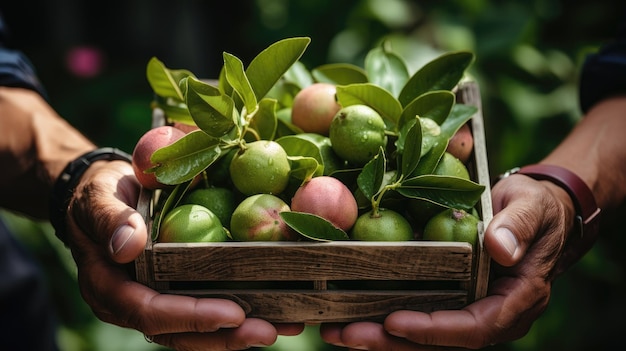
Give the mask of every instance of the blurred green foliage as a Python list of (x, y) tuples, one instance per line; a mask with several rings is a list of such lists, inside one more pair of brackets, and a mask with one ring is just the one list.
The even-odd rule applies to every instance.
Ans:
[[(350, 62), (361, 65), (366, 51), (386, 38), (414, 70), (435, 55), (449, 50), (468, 49), (475, 52), (477, 59), (470, 71), (481, 87), (491, 174), (495, 175), (510, 167), (536, 162), (554, 148), (581, 117), (577, 97), (578, 74), (585, 55), (610, 39), (624, 11), (624, 1), (506, 0), (495, 1), (481, 0), (421, 1), (399, 0), (308, 0), (204, 1), (132, 1), (83, 2), (78, 0), (50, 1), (35, 1), (40, 11), (33, 11), (34, 4), (23, 2), (4, 3), (0, 8), (14, 34), (15, 44), (30, 56), (49, 92), (51, 104), (66, 118), (99, 144), (115, 146), (131, 152), (135, 142), (150, 125), (151, 91), (145, 79), (145, 67), (150, 57), (156, 56), (171, 68), (186, 68), (200, 76), (215, 77), (219, 71), (222, 50), (230, 52), (247, 62), (270, 43), (291, 36), (309, 36), (313, 39), (302, 61), (310, 67), (329, 62)], [(556, 282), (550, 306), (525, 337), (514, 342), (488, 348), (494, 350), (571, 350), (606, 349), (621, 336), (622, 318), (626, 311), (624, 273), (624, 236), (619, 217), (608, 215), (602, 236), (592, 251)], [(53, 236), (48, 223), (34, 223), (15, 214), (1, 213), (45, 267), (61, 321), (60, 340), (68, 351), (157, 350), (158, 346), (146, 343), (139, 332), (120, 328), (98, 321), (80, 297), (76, 282), (75, 268), (68, 252)], [(98, 75), (87, 78), (71, 75), (65, 60), (67, 52), (75, 46), (96, 47), (103, 56), (104, 64)], [(315, 327), (309, 327), (299, 337), (281, 337), (270, 350), (336, 350), (320, 341)]]

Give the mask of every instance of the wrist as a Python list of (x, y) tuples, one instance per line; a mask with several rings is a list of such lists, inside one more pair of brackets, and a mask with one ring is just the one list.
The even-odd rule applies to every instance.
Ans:
[(102, 148), (90, 151), (69, 162), (59, 176), (54, 184), (50, 200), (50, 221), (54, 228), (57, 236), (60, 240), (67, 244), (66, 239), (66, 215), (69, 204), (75, 190), (78, 185), (80, 180), (92, 164), (98, 161), (104, 161), (123, 160), (131, 163), (131, 156), (123, 151), (113, 148)]
[(561, 205), (563, 222), (566, 231), (564, 234), (564, 240), (566, 240), (569, 235), (580, 235), (575, 226), (576, 220), (576, 211), (573, 199), (565, 189), (551, 181), (543, 180), (539, 180), (549, 191), (557, 202)]

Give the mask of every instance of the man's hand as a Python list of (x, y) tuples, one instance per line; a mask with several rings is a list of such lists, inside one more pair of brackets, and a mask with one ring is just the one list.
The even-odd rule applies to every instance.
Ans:
[(521, 175), (514, 175), (503, 180), (492, 189), (495, 216), (490, 223), (485, 234), (486, 249), (496, 263), (492, 267), (495, 277), (490, 283), (488, 295), (460, 310), (444, 310), (427, 313), (411, 311), (397, 311), (389, 315), (382, 324), (367, 322), (352, 323), (346, 326), (334, 325), (323, 325), (320, 333), (326, 342), (360, 350), (429, 350), (440, 346), (477, 349), (496, 343), (515, 340), (525, 335), (533, 323), (543, 312), (547, 306), (551, 292), (552, 271), (563, 248), (564, 241), (573, 223), (573, 207), (567, 193), (550, 183), (536, 181)]
[(151, 337), (154, 342), (179, 350), (242, 350), (254, 346), (265, 346), (273, 344), (279, 334), (294, 335), (302, 331), (302, 325), (273, 325), (263, 320), (246, 318), (244, 310), (233, 301), (218, 299), (200, 299), (184, 296), (161, 294), (132, 280), (123, 265), (132, 262), (144, 249), (148, 235), (145, 223), (141, 215), (135, 210), (140, 188), (130, 165), (124, 161), (99, 162), (93, 164), (83, 176), (71, 203), (68, 216), (68, 242), (78, 267), (78, 277), (82, 296), (100, 320), (124, 327), (136, 329)]

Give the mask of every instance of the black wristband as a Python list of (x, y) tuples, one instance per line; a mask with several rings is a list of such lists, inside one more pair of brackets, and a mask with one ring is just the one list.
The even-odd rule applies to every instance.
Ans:
[(54, 184), (50, 200), (50, 221), (55, 230), (57, 237), (66, 244), (66, 215), (68, 206), (79, 180), (92, 163), (101, 160), (105, 160), (109, 161), (116, 160), (123, 160), (129, 162), (132, 160), (131, 156), (125, 152), (115, 148), (107, 147), (94, 150), (86, 153), (74, 160), (68, 163)]

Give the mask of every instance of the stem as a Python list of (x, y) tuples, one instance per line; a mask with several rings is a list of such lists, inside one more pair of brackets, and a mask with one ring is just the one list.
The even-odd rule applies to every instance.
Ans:
[(387, 187), (385, 186), (378, 194), (372, 197), (372, 207), (371, 216), (372, 218), (376, 218), (380, 216), (379, 209), (380, 201), (382, 200), (382, 196), (385, 192)]
[(385, 135), (394, 137), (398, 137), (398, 133), (394, 131), (389, 130), (385, 130), (384, 133)]
[(395, 189), (400, 186), (403, 179), (404, 175), (400, 175), (400, 178), (392, 184), (385, 185), (379, 192), (372, 197), (372, 206), (371, 217), (380, 217), (380, 203), (382, 200), (385, 193), (389, 190)]
[(247, 129), (246, 127), (246, 130), (244, 134), (249, 132), (250, 133), (254, 136), (256, 140), (260, 140), (261, 138), (257, 131), (254, 129)]
[(223, 142), (223, 146), (219, 146), (222, 150), (222, 152), (227, 153), (223, 150), (228, 150), (232, 148), (239, 148), (240, 150), (244, 150), (247, 148), (245, 140), (241, 137), (239, 137), (239, 138)]
[(253, 135), (256, 140), (261, 140), (261, 138), (257, 131), (253, 129), (248, 128), (251, 120), (252, 120), (259, 109), (257, 104), (255, 109), (251, 112), (247, 114), (245, 107), (242, 110), (242, 126), (240, 138), (243, 139), (248, 132)]
[(202, 178), (204, 185), (205, 188), (208, 188), (210, 185), (209, 178), (208, 180), (208, 175), (206, 170), (205, 170), (200, 174), (202, 174)]

